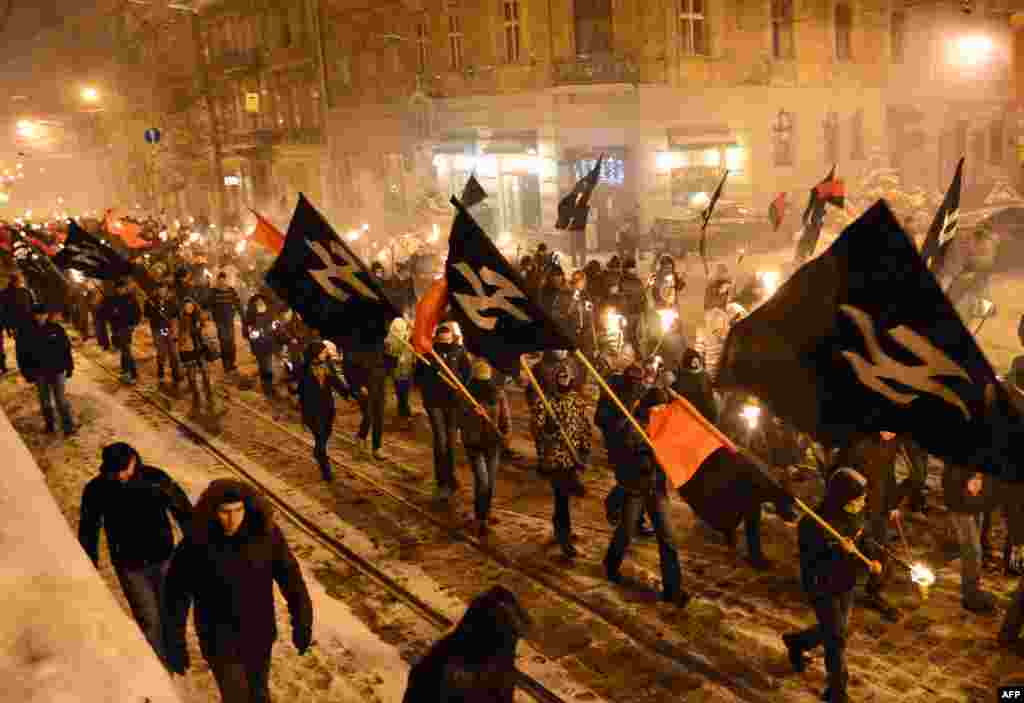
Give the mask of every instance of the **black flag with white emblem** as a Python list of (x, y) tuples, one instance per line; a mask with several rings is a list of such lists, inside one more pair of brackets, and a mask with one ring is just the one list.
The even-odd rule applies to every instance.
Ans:
[(558, 208), (558, 216), (555, 228), (560, 230), (579, 231), (585, 230), (590, 209), (589, 204), (593, 191), (599, 180), (604, 158), (602, 153), (589, 173), (578, 181), (573, 190), (560, 201)]
[(471, 208), (478, 204), (487, 198), (487, 194), (476, 178), (473, 172), (469, 178), (463, 190), (461, 201), (466, 208)]
[(463, 334), (466, 348), (473, 354), (484, 357), (492, 366), (507, 373), (518, 374), (520, 355), (550, 349), (574, 350), (576, 346), (572, 338), (545, 311), (525, 293), (525, 283), (458, 200), (452, 197), (452, 204), (458, 209), (450, 235), (446, 274), (451, 311)]
[(68, 221), (68, 236), (61, 251), (56, 254), (53, 261), (61, 269), (73, 269), (79, 271), (86, 277), (101, 280), (111, 280), (133, 275), (134, 266), (112, 248), (84, 230), (73, 220)]
[(909, 436), (929, 452), (950, 461), (1018, 481), (1017, 453), (1024, 444), (1024, 422), (990, 365), (884, 201), (880, 201), (845, 230), (825, 253), (800, 268), (771, 299), (732, 328), (724, 348), (719, 379), (724, 386), (744, 389), (762, 399), (772, 411), (828, 445), (842, 445), (863, 433), (886, 431)]
[(266, 282), (300, 317), (304, 323), (320, 332), (323, 337), (339, 344), (347, 351), (377, 349), (383, 345), (393, 319), (400, 315), (377, 280), (358, 257), (352, 252), (318, 211), (300, 194), (281, 252), (265, 276)]
[(943, 201), (934, 218), (923, 245), (921, 255), (926, 265), (930, 265), (931, 270), (937, 277), (941, 275), (948, 249), (959, 229), (960, 204), (964, 158), (962, 157), (958, 162), (955, 174)]
[(12, 252), (15, 262), (24, 275), (27, 283), (36, 301), (45, 305), (48, 311), (63, 310), (67, 294), (67, 281), (57, 269), (49, 256), (21, 232), (14, 231), (13, 235)]

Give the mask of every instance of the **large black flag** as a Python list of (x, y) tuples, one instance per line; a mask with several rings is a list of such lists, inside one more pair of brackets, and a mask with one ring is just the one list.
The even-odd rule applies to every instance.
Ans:
[(962, 156), (957, 165), (954, 177), (928, 231), (922, 250), (921, 255), (926, 265), (930, 265), (932, 272), (938, 277), (942, 272), (948, 249), (959, 228), (960, 204), (964, 159)]
[(778, 415), (829, 445), (841, 445), (861, 434), (885, 431), (908, 435), (935, 456), (1014, 479), (1018, 476), (1016, 454), (1024, 444), (1024, 424), (990, 365), (884, 201), (880, 201), (845, 230), (827, 251), (801, 268), (770, 300), (733, 327), (726, 342), (719, 379), (724, 386), (741, 388), (759, 397)]
[(80, 271), (85, 277), (102, 280), (117, 279), (133, 275), (135, 271), (133, 265), (112, 248), (84, 230), (73, 220), (68, 221), (68, 235), (63, 248), (54, 258), (54, 264), (62, 269), (72, 269)]
[(25, 276), (28, 286), (34, 291), (35, 299), (51, 311), (62, 310), (67, 296), (67, 281), (55, 267), (50, 257), (21, 232), (14, 230), (13, 235), (12, 252), (14, 260)]
[(808, 202), (802, 217), (802, 228), (801, 237), (796, 249), (796, 260), (801, 263), (812, 255), (820, 237), (827, 205), (831, 204), (836, 207), (843, 208), (845, 201), (845, 193), (843, 181), (835, 178), (835, 164), (825, 179), (811, 189)]
[(590, 208), (588, 203), (599, 180), (604, 158), (603, 153), (588, 174), (579, 180), (571, 192), (561, 199), (558, 208), (558, 217), (554, 228), (572, 231), (585, 231)]
[(300, 316), (304, 323), (317, 330), (327, 339), (334, 340), (348, 350), (374, 349), (379, 347), (387, 336), (392, 319), (401, 316), (379, 283), (362, 262), (347, 246), (318, 211), (300, 194), (281, 253), (266, 274), (266, 282)]
[(510, 265), (460, 202), (453, 197), (451, 201), (458, 211), (450, 234), (446, 273), (451, 310), (463, 333), (467, 350), (485, 358), (495, 368), (513, 374), (518, 372), (520, 355), (550, 349), (574, 350), (576, 346), (571, 337), (536, 303), (525, 293), (526, 285), (514, 268)]
[(487, 194), (476, 178), (474, 173), (472, 173), (464, 187), (461, 199), (462, 203), (466, 208), (470, 208), (478, 204), (487, 198)]

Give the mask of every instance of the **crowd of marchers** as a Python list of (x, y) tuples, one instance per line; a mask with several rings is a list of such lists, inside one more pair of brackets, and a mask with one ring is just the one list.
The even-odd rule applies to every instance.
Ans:
[[(119, 357), (123, 383), (134, 384), (142, 371), (136, 361), (136, 329), (145, 323), (157, 355), (154, 372), (170, 399), (191, 400), (191, 415), (221, 413), (210, 364), (222, 363), (225, 380), (238, 376), (239, 331), (256, 361), (262, 394), (275, 415), (291, 397), (315, 440), (314, 459), (327, 482), (334, 476), (327, 448), (336, 412), (335, 396), (358, 404), (362, 419), (356, 438), (361, 455), (385, 460), (384, 415), (392, 382), (401, 418), (413, 417), (410, 394), (417, 387), (432, 431), (436, 500), (451, 501), (458, 487), (457, 446), (461, 441), (473, 481), (473, 532), (485, 539), (494, 523), (491, 508), (501, 462), (510, 458), (511, 387), (525, 387), (538, 472), (552, 487), (552, 538), (570, 569), (576, 553), (571, 504), (585, 493), (581, 476), (592, 455), (592, 426), (599, 428), (617, 484), (604, 501), (614, 531), (603, 562), (607, 579), (619, 584), (630, 543), (638, 537), (658, 540), (663, 600), (685, 608), (689, 600), (668, 505), (672, 491), (649, 445), (603, 391), (594, 397), (581, 363), (566, 352), (551, 351), (529, 360), (540, 394), (527, 377), (511, 378), (464, 350), (458, 323), (444, 319), (434, 332), (433, 349), (484, 410), (473, 408), (452, 392), (439, 366), (416, 358), (408, 344), (417, 294), (411, 263), (399, 262), (390, 278), (378, 262), (370, 270), (402, 312), (380, 347), (345, 351), (316, 335), (265, 285), (236, 287), (235, 277), (198, 258), (179, 262), (158, 278), (155, 293), (144, 297), (130, 280), (72, 286), (64, 309), (41, 305), (16, 270), (0, 296), (0, 338), (13, 342), (18, 372), (37, 388), (46, 432), (77, 430), (65, 388), (75, 369), (71, 344), (60, 320)], [(517, 263), (530, 295), (579, 340), (579, 347), (641, 424), (676, 392), (732, 438), (771, 460), (785, 483), (789, 466), (816, 464), (825, 496), (817, 510), (845, 538), (836, 542), (809, 518), (800, 521), (798, 531), (802, 584), (818, 619), (815, 627), (783, 637), (794, 670), (803, 671), (807, 651), (823, 644), (828, 678), (827, 701), (848, 701), (845, 655), (853, 594), (863, 587), (863, 603), (895, 622), (901, 614), (884, 595), (895, 565), (889, 545), (903, 511), (925, 512), (930, 456), (908, 438), (883, 432), (843, 447), (822, 447), (763, 410), (755, 427), (742, 414), (753, 398), (719, 389), (715, 378), (729, 328), (772, 295), (767, 280), (737, 281), (724, 264), (705, 279), (703, 315), (690, 320), (680, 304), (688, 277), (672, 256), (662, 256), (644, 278), (629, 252), (567, 272), (543, 245)], [(201, 648), (226, 702), (266, 701), (274, 627), (273, 582), (287, 597), (295, 646), (304, 653), (311, 644), (313, 611), (303, 578), (265, 499), (243, 482), (214, 481), (194, 506), (168, 473), (145, 463), (137, 450), (120, 442), (104, 448), (99, 475), (84, 488), (79, 540), (96, 563), (99, 529), (105, 529), (113, 565), (137, 622), (168, 670), (181, 674), (190, 666), (184, 637), (186, 616), (192, 604)], [(458, 628), (439, 642), (411, 673), (406, 701), (512, 701), (514, 646), (530, 622), (512, 593), (498, 586), (473, 601)], [(943, 499), (960, 544), (962, 606), (975, 613), (993, 613), (997, 603), (982, 586), (984, 567), (998, 557), (991, 537), (993, 520), (1002, 514), (1008, 526), (1000, 567), (1017, 575), (1024, 566), (1024, 495), (986, 474), (947, 463), (942, 470)], [(751, 568), (772, 569), (761, 547), (761, 504), (744, 509), (743, 522)], [(1024, 621), (1024, 588), (1016, 594), (997, 637), (1007, 646), (1015, 642)], [(779, 492), (774, 511), (790, 523), (798, 518), (788, 492)], [(857, 548), (873, 560), (865, 579), (858, 572)], [(168, 512), (176, 519), (185, 538), (175, 547)], [(1008, 379), (1014, 388), (1024, 363), (1016, 364)], [(10, 368), (0, 341), (0, 371)], [(900, 463), (910, 475), (897, 481)]]

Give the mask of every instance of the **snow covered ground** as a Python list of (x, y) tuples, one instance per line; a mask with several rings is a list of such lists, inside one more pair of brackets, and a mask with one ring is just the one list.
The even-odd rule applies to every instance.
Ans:
[[(129, 391), (108, 382), (83, 360), (68, 387), (75, 418), (84, 425), (83, 433), (71, 440), (44, 437), (34, 390), (11, 373), (0, 382), (0, 399), (12, 422), (34, 454), (53, 495), (73, 530), (77, 530), (78, 506), (84, 484), (97, 473), (102, 446), (113, 441), (124, 441), (140, 448), (145, 462), (168, 471), (195, 501), (212, 479), (229, 475), (209, 454), (179, 434), (154, 433), (148, 424), (123, 404), (122, 399)], [(283, 599), (278, 595), (278, 619), (279, 639), (274, 651), (271, 690), (276, 700), (317, 701), (328, 703), (400, 702), (409, 668), (396, 649), (373, 634), (345, 605), (330, 597), (312, 572), (311, 564), (324, 557), (311, 540), (282, 522), (282, 526), (303, 567), (315, 608), (314, 646), (305, 657), (299, 657), (290, 642), (291, 631)], [(174, 677), (174, 683), (184, 703), (206, 703), (219, 700), (216, 685), (200, 654), (190, 625), (190, 650), (193, 666), (186, 678)], [(12, 662), (0, 662), (4, 682), (44, 675), (45, 667), (37, 663), (21, 671), (11, 671)], [(101, 574), (124, 609), (128, 609), (104, 548), (101, 558)], [(18, 696), (18, 700), (72, 701), (86, 699)], [(59, 601), (51, 605), (58, 616), (65, 611)]]

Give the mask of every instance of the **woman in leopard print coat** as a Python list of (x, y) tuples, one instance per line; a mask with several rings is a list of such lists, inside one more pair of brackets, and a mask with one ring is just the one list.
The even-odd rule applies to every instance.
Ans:
[[(532, 416), (534, 436), (538, 438), (539, 455), (541, 472), (549, 477), (552, 483), (554, 502), (553, 524), (555, 537), (567, 559), (573, 558), (577, 553), (571, 542), (571, 520), (568, 500), (573, 496), (580, 497), (584, 491), (579, 476), (588, 461), (591, 448), (591, 427), (583, 397), (573, 389), (574, 365), (564, 362), (556, 372), (554, 386), (548, 400), (557, 419), (557, 423), (549, 416), (540, 398), (535, 398)], [(563, 437), (558, 425), (564, 429), (579, 460), (578, 464)]]

